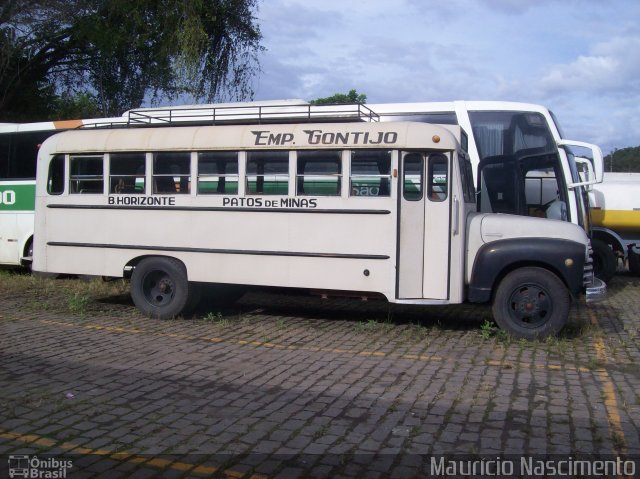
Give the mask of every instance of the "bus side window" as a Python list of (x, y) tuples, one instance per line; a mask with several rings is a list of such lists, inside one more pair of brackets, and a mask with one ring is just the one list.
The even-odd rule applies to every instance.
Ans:
[(11, 154), (10, 148), (11, 144), (11, 140), (14, 135), (12, 132), (8, 134), (0, 134), (0, 178), (5, 179), (9, 178), (9, 174), (10, 168), (9, 169)]
[(49, 166), (47, 189), (48, 194), (53, 195), (60, 195), (64, 192), (65, 164), (65, 159), (64, 155), (55, 155), (51, 160)]
[(270, 195), (288, 195), (289, 173), (289, 151), (249, 151), (247, 155), (246, 188), (247, 194)]
[(341, 151), (303, 150), (297, 151), (297, 195), (332, 196), (339, 196), (341, 191), (341, 163)]
[(386, 197), (390, 196), (390, 186), (391, 176), (390, 172), (391, 164), (391, 151), (387, 150), (353, 150), (351, 153), (351, 171), (350, 186), (351, 196), (376, 197)]
[(112, 153), (110, 156), (110, 188), (108, 192), (118, 194), (145, 194), (145, 153)]
[(188, 152), (161, 152), (153, 154), (153, 194), (190, 194), (190, 162), (191, 154)]
[(100, 156), (72, 156), (70, 159), (70, 193), (75, 194), (104, 194), (103, 167), (103, 155)]
[(423, 172), (424, 168), (423, 155), (418, 153), (410, 153), (404, 157), (403, 180), (403, 196), (405, 200), (412, 201), (420, 201), (423, 197)]
[(238, 152), (223, 151), (213, 152), (198, 152), (198, 169), (197, 190), (198, 194), (237, 194), (239, 177), (238, 172)]
[(40, 145), (56, 131), (40, 131), (38, 132), (22, 132), (14, 134), (9, 157), (8, 171), (8, 175), (2, 178), (25, 179), (33, 179), (36, 175), (36, 159)]
[(429, 157), (428, 186), (428, 196), (431, 201), (437, 202), (441, 202), (446, 200), (448, 196), (448, 158), (443, 154), (434, 154)]

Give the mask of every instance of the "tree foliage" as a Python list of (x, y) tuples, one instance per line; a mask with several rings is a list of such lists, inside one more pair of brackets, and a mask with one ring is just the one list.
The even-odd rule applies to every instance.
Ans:
[(604, 157), (605, 165), (605, 171), (622, 172), (640, 172), (640, 146), (635, 147), (629, 147), (620, 149), (616, 149)]
[(337, 93), (329, 97), (324, 98), (320, 98), (310, 101), (310, 103), (315, 105), (338, 104), (359, 103), (363, 104), (366, 103), (367, 98), (366, 94), (358, 94), (356, 89), (352, 89), (346, 94)]
[(4, 119), (25, 119), (20, 117), (47, 114), (55, 105), (55, 100), (62, 92), (72, 96), (80, 92), (94, 98), (102, 115), (119, 115), (126, 109), (139, 107), (143, 101), (189, 95), (196, 100), (243, 99), (252, 97), (251, 79), (258, 70), (257, 56), (261, 49), (261, 35), (253, 14), (258, 0), (5, 0), (0, 9), (0, 117)]

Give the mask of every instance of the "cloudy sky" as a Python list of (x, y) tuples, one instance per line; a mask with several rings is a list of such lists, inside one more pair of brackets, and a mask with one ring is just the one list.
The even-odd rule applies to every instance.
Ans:
[(307, 100), (347, 92), (353, 88), (367, 95), (368, 103), (465, 100), (508, 100), (543, 104), (555, 112), (568, 138), (600, 144), (605, 154), (616, 148), (640, 145), (640, 0), (261, 0), (258, 15), (266, 50), (260, 57), (262, 72), (254, 82), (255, 100), (298, 98)]

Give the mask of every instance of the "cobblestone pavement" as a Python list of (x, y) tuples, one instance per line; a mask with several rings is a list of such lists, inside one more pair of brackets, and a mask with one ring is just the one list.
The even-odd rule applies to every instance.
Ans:
[(573, 306), (570, 324), (559, 338), (534, 342), (514, 341), (491, 328), (489, 308), (473, 306), (418, 308), (389, 306), (385, 303), (266, 293), (249, 293), (232, 309), (204, 312), (191, 319), (160, 321), (142, 318), (124, 296), (102, 298), (107, 311), (71, 314), (46, 310), (0, 292), (0, 454), (63, 458), (73, 461), (66, 477), (274, 477), (421, 477), (434, 473), (430, 456), (464, 454), (472, 458), (516, 455), (634, 457), (640, 456), (640, 279), (620, 275), (611, 283), (607, 302), (588, 307), (581, 303)]

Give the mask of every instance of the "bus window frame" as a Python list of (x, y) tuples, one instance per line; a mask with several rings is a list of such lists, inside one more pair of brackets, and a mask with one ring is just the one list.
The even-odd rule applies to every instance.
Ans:
[[(449, 158), (443, 153), (433, 153), (428, 156), (427, 187), (427, 195), (430, 201), (435, 202), (443, 202), (447, 200), (449, 196), (450, 172)], [(445, 168), (444, 175), (446, 180), (444, 184), (436, 182), (435, 178), (437, 174), (443, 175), (442, 173), (436, 172), (436, 165), (441, 165), (443, 164)]]
[[(109, 174), (109, 194), (146, 194), (146, 189), (147, 181), (146, 174), (147, 166), (146, 164), (146, 152), (122, 152), (118, 151), (105, 154), (105, 163), (108, 156)], [(142, 173), (138, 172), (134, 174), (113, 174), (114, 157), (122, 156), (123, 157), (128, 155), (135, 156), (139, 156), (142, 161), (142, 165), (143, 169)], [(133, 189), (130, 187), (126, 187), (121, 191), (116, 191), (121, 183), (120, 180), (130, 179), (134, 178)], [(136, 190), (135, 185), (138, 179), (142, 178), (143, 186), (142, 190)], [(118, 184), (114, 186), (113, 180), (118, 178)]]
[[(68, 187), (69, 194), (74, 195), (78, 194), (101, 195), (105, 194), (105, 167), (104, 154), (74, 154), (69, 156), (69, 168)], [(72, 174), (74, 164), (74, 160), (78, 160), (80, 159), (99, 160), (102, 166), (102, 175)], [(93, 183), (102, 185), (100, 190), (92, 188), (85, 192), (83, 188), (79, 188), (82, 182), (83, 187), (85, 182), (91, 184)], [(74, 182), (76, 182), (76, 186), (74, 187)]]
[[(349, 169), (349, 196), (361, 198), (384, 198), (391, 197), (392, 185), (392, 173), (395, 149), (364, 149), (358, 150), (348, 149)], [(388, 152), (389, 167), (386, 173), (371, 174), (357, 173), (355, 175), (353, 169), (354, 159), (356, 163), (362, 159), (356, 157), (362, 152)], [(354, 193), (358, 188), (378, 188), (378, 192), (374, 195)], [(354, 180), (359, 183), (368, 179), (379, 179), (379, 184), (375, 186), (358, 185), (354, 186)], [(386, 179), (386, 193), (385, 195), (383, 186)], [(378, 165), (378, 161), (374, 160)], [(362, 189), (358, 191), (366, 191)]]
[[(295, 196), (311, 196), (334, 197), (340, 197), (342, 192), (343, 174), (344, 167), (343, 166), (343, 150), (337, 149), (321, 149), (315, 150), (302, 149), (298, 150), (290, 150), (295, 152), (294, 159), (296, 171), (296, 175)], [(333, 160), (337, 161), (337, 173), (307, 173), (303, 170), (301, 174), (301, 160), (305, 161), (304, 168), (307, 162), (313, 162), (315, 158), (309, 158), (305, 159), (304, 156), (309, 153), (321, 153), (327, 156), (334, 156)], [(311, 193), (304, 192), (306, 178), (320, 179), (333, 178), (337, 179), (335, 186), (335, 192), (327, 194), (317, 192)], [(322, 162), (326, 162), (333, 161), (324, 159)]]
[[(65, 194), (67, 182), (66, 173), (67, 168), (66, 161), (66, 155), (62, 154), (53, 155), (49, 161), (49, 166), (47, 176), (47, 194), (53, 196), (59, 196)], [(61, 188), (54, 190), (51, 187), (54, 182), (59, 182), (61, 187)], [(54, 166), (59, 170), (61, 166), (61, 171), (54, 172), (59, 176), (56, 179), (52, 178), (54, 171)]]
[[(424, 171), (425, 163), (425, 156), (423, 153), (413, 152), (409, 152), (402, 157), (402, 195), (404, 200), (409, 201), (421, 201), (424, 197), (425, 175)], [(407, 170), (406, 166), (407, 158), (411, 158), (415, 156), (420, 159), (420, 166), (418, 170), (419, 180), (418, 184), (419, 186), (418, 195), (412, 196), (411, 194), (407, 196)]]
[[(241, 150), (205, 150), (196, 152), (197, 171), (196, 180), (196, 189), (197, 195), (209, 196), (212, 195), (232, 195), (237, 196), (240, 192), (241, 175), (240, 166), (241, 161), (240, 156)], [(215, 174), (209, 173), (202, 173), (200, 168), (201, 164), (201, 155), (207, 154), (221, 154), (221, 156), (235, 154), (235, 173), (219, 173)], [(202, 191), (201, 186), (201, 179), (218, 178), (217, 186), (215, 191)], [(227, 179), (234, 178), (236, 186), (235, 191), (227, 191)], [(225, 191), (220, 191), (220, 178), (224, 179), (223, 183)], [(233, 162), (233, 158), (221, 158), (220, 161)], [(204, 161), (207, 158), (202, 158)]]
[[(152, 195), (191, 195), (192, 179), (191, 157), (192, 155), (191, 151), (176, 150), (164, 150), (160, 151), (155, 151), (151, 152), (151, 161)], [(156, 173), (157, 165), (156, 161), (168, 159), (175, 154), (181, 161), (185, 160), (188, 168), (188, 173), (182, 172), (160, 173)], [(174, 188), (169, 188), (165, 186), (159, 186), (158, 180), (168, 185), (167, 179), (171, 179)], [(183, 179), (186, 178), (186, 188), (183, 188)], [(183, 158), (180, 158), (180, 155), (187, 155)], [(176, 177), (179, 180), (176, 182)]]
[[(245, 195), (250, 196), (289, 196), (291, 184), (291, 152), (296, 150), (247, 150), (245, 156), (244, 182), (245, 188)], [(268, 160), (268, 156), (272, 155), (276, 156), (283, 153), (286, 155), (286, 173), (266, 173), (264, 169), (265, 163), (275, 160)], [(272, 177), (276, 180), (274, 184), (276, 189), (284, 189), (286, 192), (269, 192), (265, 191), (265, 177)], [(249, 167), (252, 162), (256, 162), (256, 173), (249, 173)], [(254, 192), (250, 186), (250, 180), (255, 177), (255, 181)], [(259, 155), (267, 153), (267, 157), (260, 157), (252, 159), (252, 155)], [(279, 163), (285, 162), (284, 158), (277, 158), (276, 161)], [(278, 181), (279, 178), (286, 178), (286, 183)], [(262, 163), (262, 172), (260, 172), (260, 163)], [(286, 188), (282, 187), (286, 184)]]

